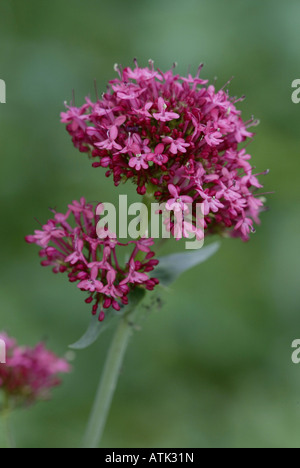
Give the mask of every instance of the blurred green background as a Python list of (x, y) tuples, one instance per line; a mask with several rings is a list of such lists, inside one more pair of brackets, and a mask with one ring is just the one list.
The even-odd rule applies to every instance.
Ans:
[[(165, 71), (176, 60), (179, 72), (185, 73), (190, 64), (195, 71), (200, 62), (206, 62), (203, 76), (213, 80), (216, 75), (219, 88), (234, 75), (230, 94), (248, 96), (241, 106), (246, 119), (253, 114), (262, 121), (250, 150), (258, 171), (271, 168), (271, 174), (264, 179), (266, 190), (276, 192), (267, 198), (271, 210), (262, 215), (262, 224), (247, 245), (236, 239), (224, 241), (220, 252), (206, 264), (195, 269), (176, 284), (169, 295), (165, 294), (163, 309), (150, 315), (141, 332), (135, 334), (128, 352), (103, 442), (103, 447), (300, 447), (300, 367), (291, 363), (291, 342), (300, 336), (299, 295), (299, 173), (300, 169), (299, 146), (300, 107), (291, 102), (291, 82), (299, 77), (300, 1), (220, 0), (84, 1), (0, 0), (0, 77), (7, 83), (7, 105), (0, 105), (1, 159), (0, 183), (1, 201), (1, 238), (0, 329), (5, 329), (24, 344), (34, 344), (43, 338), (53, 350), (63, 355), (69, 345), (82, 334), (90, 318), (90, 307), (84, 304), (84, 295), (64, 278), (40, 267), (36, 248), (25, 244), (23, 238), (37, 227), (34, 217), (46, 222), (49, 206), (64, 210), (69, 201), (85, 195), (88, 200), (114, 201), (123, 188), (116, 190), (101, 170), (92, 170), (87, 159), (74, 149), (59, 117), (64, 101), (71, 99), (71, 89), (75, 88), (77, 105), (82, 103), (85, 95), (93, 93), (93, 79), (97, 78), (99, 90), (105, 90), (106, 82), (114, 77), (114, 63), (131, 64), (134, 56), (144, 66), (151, 57)], [(111, 331), (91, 348), (76, 355), (73, 372), (56, 391), (52, 401), (18, 413), (13, 418), (19, 447), (72, 447), (79, 445), (111, 336)], [(135, 190), (127, 186), (133, 199)]]

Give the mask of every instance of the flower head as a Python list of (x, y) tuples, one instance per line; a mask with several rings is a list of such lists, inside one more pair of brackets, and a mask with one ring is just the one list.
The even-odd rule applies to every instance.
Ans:
[(42, 342), (33, 348), (18, 346), (16, 340), (10, 338), (7, 334), (2, 332), (0, 335), (0, 339), (4, 341), (6, 345), (6, 364), (0, 364), (0, 388), (10, 400), (11, 405), (16, 406), (31, 404), (39, 400), (48, 399), (51, 395), (51, 389), (61, 383), (58, 374), (70, 372), (70, 367), (67, 361), (58, 357), (52, 352), (46, 349)]
[[(183, 196), (191, 197), (194, 203), (203, 203), (205, 208), (205, 219), (204, 228), (207, 233), (230, 231), (232, 235), (248, 239), (250, 222), (244, 220), (260, 221), (258, 216), (263, 207), (262, 199), (256, 198), (255, 191), (262, 186), (254, 175), (249, 161), (251, 157), (238, 145), (255, 135), (248, 129), (256, 124), (253, 119), (245, 123), (236, 105), (241, 99), (233, 98), (224, 89), (218, 90), (200, 77), (201, 65), (195, 77), (190, 74), (186, 77), (175, 74), (173, 69), (165, 73), (155, 69), (151, 60), (148, 67), (141, 69), (135, 61), (135, 69), (115, 67), (120, 77), (110, 82), (108, 92), (103, 94), (102, 99), (94, 103), (89, 100), (80, 108), (68, 107), (62, 116), (75, 145), (83, 152), (90, 153), (93, 159), (93, 166), (108, 168), (107, 175), (113, 175), (116, 186), (129, 179), (136, 183), (138, 193), (144, 195), (149, 185), (156, 187), (155, 198), (160, 203), (171, 202), (169, 188), (170, 184)], [(50, 236), (60, 235), (59, 231)]]
[[(76, 201), (69, 205), (68, 210), (66, 214), (54, 212), (54, 217), (44, 226), (42, 231), (35, 231), (34, 235), (25, 237), (28, 243), (34, 243), (41, 247), (42, 266), (52, 266), (54, 273), (68, 273), (69, 281), (76, 284), (79, 289), (88, 293), (87, 303), (94, 302), (92, 311), (94, 315), (98, 314), (100, 322), (105, 318), (104, 310), (112, 307), (118, 311), (128, 303), (128, 293), (136, 287), (142, 287), (151, 290), (158, 284), (158, 280), (148, 275), (159, 262), (153, 258), (154, 254), (150, 248), (154, 243), (152, 239), (141, 239), (137, 241), (130, 241), (124, 244), (118, 241), (115, 234), (104, 230), (97, 230), (97, 224), (99, 220), (99, 214), (103, 209), (101, 204), (95, 206), (88, 204), (83, 197), (80, 202)], [(122, 268), (118, 259), (119, 251), (121, 249), (131, 248), (131, 254), (126, 265)], [(47, 226), (51, 226), (51, 236)]]

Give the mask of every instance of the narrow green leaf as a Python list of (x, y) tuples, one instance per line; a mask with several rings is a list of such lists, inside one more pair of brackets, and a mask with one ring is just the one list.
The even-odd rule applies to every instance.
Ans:
[(106, 310), (106, 317), (103, 322), (99, 322), (98, 315), (92, 317), (89, 325), (87, 330), (83, 336), (75, 343), (69, 346), (72, 349), (77, 350), (81, 350), (85, 349), (95, 343), (101, 333), (108, 329), (111, 324), (117, 320), (120, 320), (123, 316), (128, 314), (134, 310), (144, 298), (146, 294), (145, 290), (141, 288), (138, 288), (129, 294), (129, 304), (123, 307), (120, 312), (116, 312), (113, 308)]
[(217, 252), (220, 246), (220, 243), (214, 243), (210, 245), (199, 250), (196, 250), (192, 252), (186, 252), (174, 254), (160, 258), (160, 262), (156, 269), (155, 269), (153, 273), (153, 277), (159, 279), (161, 284), (165, 286), (169, 286), (179, 278), (183, 273), (204, 262), (207, 260)]
[(107, 316), (103, 322), (99, 322), (98, 315), (92, 317), (88, 328), (83, 336), (75, 343), (69, 346), (71, 349), (78, 350), (82, 350), (90, 346), (97, 340), (101, 333), (107, 329), (110, 325), (112, 321), (116, 316), (111, 314), (113, 314), (111, 308), (106, 312)]

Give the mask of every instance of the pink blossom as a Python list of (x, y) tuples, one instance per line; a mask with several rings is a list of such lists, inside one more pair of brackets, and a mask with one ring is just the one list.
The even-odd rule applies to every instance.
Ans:
[[(131, 241), (125, 244), (120, 242), (115, 234), (108, 231), (103, 232), (98, 229), (99, 216), (103, 210), (103, 204), (90, 205), (82, 198), (80, 202), (74, 201), (65, 216), (54, 212), (54, 220), (50, 220), (46, 226), (51, 226), (60, 232), (61, 223), (65, 224), (64, 236), (60, 238), (58, 244), (55, 237), (49, 238), (50, 245), (40, 251), (43, 266), (52, 266), (54, 273), (67, 273), (70, 283), (77, 283), (78, 288), (89, 293), (86, 303), (90, 303), (94, 301), (93, 312), (95, 314), (100, 304), (99, 321), (104, 319), (103, 310), (112, 307), (116, 310), (120, 310), (121, 306), (128, 304), (128, 294), (137, 284), (151, 291), (159, 282), (157, 279), (149, 277), (148, 273), (152, 271), (159, 261), (152, 259), (155, 255), (151, 248), (154, 243), (153, 239), (141, 239), (137, 241)], [(132, 247), (132, 251), (127, 264), (122, 267), (118, 259), (117, 250)], [(40, 246), (40, 237), (29, 236), (25, 239), (30, 243), (35, 243)], [(132, 265), (135, 265), (135, 271), (131, 275), (127, 272), (132, 270)], [(40, 231), (47, 236), (48, 231)], [(135, 260), (139, 254), (139, 261)], [(92, 213), (93, 217), (86, 215)]]
[(103, 284), (102, 282), (97, 280), (98, 274), (98, 269), (95, 265), (91, 270), (91, 274), (89, 279), (87, 280), (81, 281), (77, 286), (79, 289), (92, 292), (98, 291), (96, 292), (102, 292), (103, 288)]
[(132, 259), (131, 259), (129, 263), (129, 270), (127, 278), (125, 279), (120, 283), (121, 285), (126, 284), (130, 282), (134, 284), (143, 284), (148, 279), (147, 274), (139, 272), (138, 270), (139, 264)]
[(58, 358), (55, 354), (45, 348), (44, 344), (40, 343), (35, 348), (23, 347), (19, 347), (14, 339), (4, 333), (0, 333), (0, 338), (5, 341), (7, 354), (5, 366), (0, 364), (0, 388), (6, 395), (9, 400), (12, 407), (21, 406), (35, 403), (37, 401), (51, 398), (51, 389), (61, 383), (58, 377), (58, 373), (68, 373), (71, 369), (66, 360)]
[(142, 169), (148, 169), (149, 166), (147, 161), (148, 161), (147, 155), (145, 154), (137, 154), (134, 156), (132, 156), (129, 162), (129, 166), (132, 168), (134, 168), (138, 171), (140, 171)]
[(153, 104), (152, 102), (148, 102), (140, 109), (134, 109), (135, 112), (140, 115), (143, 116), (151, 118), (152, 116), (149, 111), (152, 108)]
[(84, 245), (84, 243), (82, 239), (80, 239), (76, 241), (75, 251), (65, 259), (66, 262), (70, 262), (71, 265), (73, 265), (81, 261), (85, 263), (86, 260), (85, 259), (82, 252)]
[(50, 241), (53, 240), (57, 240), (63, 238), (65, 235), (65, 231), (61, 229), (57, 229), (55, 224), (51, 219), (47, 224), (43, 226), (43, 230), (36, 230), (34, 235), (32, 236), (28, 236), (27, 239), (28, 243), (36, 243), (40, 246), (43, 247), (47, 247)]
[(150, 70), (149, 68), (145, 68), (141, 69), (136, 62), (136, 67), (133, 71), (129, 67), (124, 70), (124, 77), (128, 77), (126, 78), (129, 79), (136, 80), (137, 82), (146, 81), (150, 80), (157, 79), (162, 82), (162, 77), (158, 72), (154, 70)]
[[(106, 296), (114, 298), (118, 298), (118, 297), (122, 296), (122, 291), (121, 287), (123, 283), (121, 281), (118, 286), (116, 283), (117, 271), (112, 268), (110, 268), (107, 272), (106, 276), (107, 284), (103, 289), (103, 292)], [(118, 306), (116, 310), (120, 310)], [(146, 281), (149, 279), (147, 276)]]
[(217, 146), (224, 141), (222, 138), (223, 135), (222, 134), (219, 130), (216, 130), (209, 124), (205, 130), (205, 140), (209, 146)]
[(124, 100), (133, 100), (138, 97), (145, 92), (145, 89), (142, 89), (135, 85), (126, 83), (119, 83), (121, 84), (112, 85), (112, 89), (116, 92), (119, 99)]
[(206, 217), (210, 212), (216, 213), (220, 210), (218, 209), (224, 208), (224, 205), (220, 202), (216, 196), (211, 196), (199, 189), (199, 193), (203, 199), (203, 213)]
[(156, 146), (154, 153), (152, 153), (149, 155), (148, 156), (148, 161), (152, 161), (158, 165), (160, 166), (165, 165), (168, 161), (168, 156), (164, 154), (163, 155), (164, 149), (164, 145), (160, 143), (160, 144)]
[(174, 198), (169, 199), (166, 205), (166, 209), (169, 211), (179, 212), (183, 212), (188, 211), (188, 207), (187, 207), (186, 203), (190, 203), (189, 204), (193, 203), (193, 199), (191, 197), (187, 196), (180, 196), (180, 193), (178, 189), (174, 185), (170, 184), (168, 188), (170, 193)]
[(183, 138), (179, 138), (175, 140), (173, 138), (169, 137), (166, 137), (162, 139), (164, 143), (170, 144), (170, 148), (169, 150), (172, 154), (176, 154), (179, 152), (185, 153), (187, 152), (186, 147), (187, 149), (190, 145), (188, 142), (187, 144)]
[(247, 138), (251, 138), (255, 135), (252, 133), (247, 131), (247, 130), (244, 123), (240, 118), (237, 122), (235, 133), (235, 137), (237, 142), (240, 143), (246, 139)]
[(167, 122), (175, 119), (179, 119), (180, 115), (174, 112), (167, 112), (166, 110), (168, 106), (167, 105), (162, 97), (160, 97), (159, 96), (157, 105), (158, 107), (159, 113), (154, 113), (153, 116), (155, 119), (163, 122)]
[(90, 105), (86, 104), (80, 108), (78, 108), (71, 106), (66, 105), (67, 109), (70, 109), (65, 113), (61, 113), (61, 121), (64, 123), (71, 123), (72, 129), (74, 131), (78, 130), (79, 128), (84, 131), (86, 128), (86, 123), (85, 125), (86, 117), (86, 111), (88, 110), (89, 106)]
[(245, 240), (248, 239), (249, 235), (250, 232), (253, 231), (253, 220), (249, 218), (243, 218), (236, 224), (235, 229), (236, 230), (240, 230)]
[(86, 202), (85, 198), (82, 197), (79, 202), (75, 200), (72, 205), (71, 203), (69, 206), (69, 209), (74, 213), (82, 214), (86, 216), (89, 219), (93, 219), (94, 216), (92, 208), (92, 205), (88, 205)]
[[(199, 66), (196, 75), (189, 73), (187, 77), (175, 73), (173, 68), (166, 72), (155, 70), (153, 62), (149, 61), (149, 67), (141, 68), (136, 61), (133, 69), (116, 67), (119, 77), (109, 82), (108, 90), (95, 104), (89, 99), (79, 108), (70, 105), (62, 115), (62, 120), (65, 124), (75, 146), (92, 157), (92, 167), (107, 167), (107, 176), (112, 175), (116, 186), (128, 180), (135, 184), (138, 194), (144, 195), (150, 185), (156, 202), (175, 206), (179, 214), (182, 206), (176, 199), (187, 197), (195, 203), (205, 203), (205, 230), (207, 234), (227, 232), (246, 241), (245, 230), (233, 229), (241, 219), (251, 219), (257, 223), (261, 212), (264, 208), (263, 202), (255, 202), (254, 193), (263, 186), (252, 168), (251, 155), (238, 146), (254, 136), (249, 129), (257, 124), (254, 119), (245, 123), (237, 104), (245, 98), (231, 97), (224, 86), (219, 90), (200, 77), (203, 65)], [(43, 234), (41, 241), (45, 245), (56, 236), (54, 232), (51, 236)], [(180, 197), (170, 196), (169, 186), (175, 187)], [(171, 214), (171, 233), (175, 218), (175, 214)], [(68, 230), (65, 222), (60, 228)], [(38, 238), (32, 237), (32, 243)]]
[(264, 186), (260, 184), (256, 176), (252, 175), (253, 174), (248, 174), (242, 178), (241, 183), (249, 186), (253, 186), (257, 188), (261, 188)]
[(113, 149), (117, 150), (121, 150), (122, 148), (115, 140), (117, 139), (118, 135), (118, 127), (114, 125), (108, 131), (107, 129), (107, 134), (108, 138), (105, 140), (99, 143), (95, 143), (95, 146), (100, 149), (113, 150)]

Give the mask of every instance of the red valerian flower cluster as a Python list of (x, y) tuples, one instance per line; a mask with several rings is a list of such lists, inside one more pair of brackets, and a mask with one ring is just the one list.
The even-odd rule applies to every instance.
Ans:
[(71, 369), (67, 361), (58, 357), (53, 353), (45, 348), (44, 344), (40, 343), (35, 348), (23, 347), (18, 346), (15, 340), (11, 338), (5, 333), (0, 333), (0, 339), (6, 344), (6, 364), (0, 364), (0, 388), (6, 395), (11, 406), (21, 406), (35, 403), (36, 401), (48, 399), (51, 395), (50, 390), (61, 383), (58, 377), (58, 373), (68, 373)]
[[(67, 272), (70, 282), (78, 282), (78, 288), (89, 293), (86, 303), (94, 303), (92, 311), (95, 316), (99, 312), (99, 321), (103, 321), (105, 317), (104, 310), (112, 307), (119, 312), (121, 304), (128, 305), (128, 293), (136, 287), (143, 287), (151, 291), (160, 282), (154, 278), (150, 278), (148, 274), (158, 265), (159, 261), (154, 259), (155, 254), (150, 249), (154, 242), (152, 239), (141, 239), (123, 244), (118, 241), (115, 235), (107, 231), (102, 231), (100, 238), (97, 233), (97, 226), (101, 204), (96, 206), (87, 203), (85, 199), (81, 198), (80, 202), (76, 201), (69, 205), (67, 213), (63, 214), (54, 212), (54, 217), (45, 225), (33, 235), (25, 237), (28, 243), (34, 243), (41, 247), (40, 255), (43, 259), (42, 266), (52, 266), (54, 273)], [(132, 253), (125, 267), (121, 267), (118, 260), (119, 256), (118, 247), (127, 247), (132, 245)], [(70, 223), (76, 225), (73, 228)], [(73, 223), (69, 218), (73, 218)]]
[(181, 197), (187, 197), (196, 203), (204, 203), (204, 228), (207, 233), (223, 233), (227, 231), (246, 240), (254, 229), (254, 222), (259, 223), (259, 213), (263, 208), (263, 200), (254, 194), (261, 186), (250, 163), (251, 156), (239, 145), (255, 135), (248, 130), (256, 123), (253, 119), (247, 122), (242, 121), (241, 114), (235, 104), (243, 99), (231, 98), (224, 88), (218, 91), (206, 81), (200, 78), (201, 65), (196, 76), (181, 77), (172, 70), (165, 72), (155, 70), (151, 61), (149, 67), (141, 68), (136, 64), (135, 69), (116, 67), (120, 78), (110, 81), (108, 91), (95, 103), (88, 99), (82, 107), (67, 106), (67, 111), (62, 114), (62, 122), (66, 123), (74, 144), (82, 152), (88, 153), (93, 161), (93, 167), (108, 168), (107, 176), (113, 174), (115, 186), (130, 179), (137, 185), (138, 194), (144, 195), (150, 186), (156, 201), (170, 203), (176, 192), (180, 204)]

